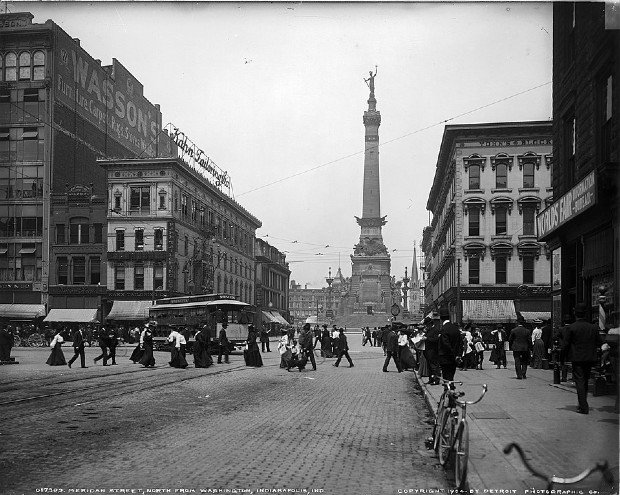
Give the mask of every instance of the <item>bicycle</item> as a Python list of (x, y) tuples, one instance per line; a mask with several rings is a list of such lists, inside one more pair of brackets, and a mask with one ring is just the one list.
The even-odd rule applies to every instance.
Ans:
[(427, 448), (437, 451), (439, 442), (438, 427), (442, 423), (443, 415), (448, 406), (447, 396), (448, 394), (448, 390), (457, 384), (462, 386), (464, 382), (456, 381), (448, 381), (440, 378), (441, 383), (444, 388), (443, 392), (438, 401), (433, 427), (432, 436), (426, 439), (426, 444)]
[(443, 413), (440, 424), (440, 428), (438, 433), (437, 452), (440, 464), (445, 467), (451, 457), (454, 456), (454, 465), (455, 481), (457, 489), (463, 489), (466, 483), (467, 479), (469, 448), (469, 434), (466, 411), (467, 405), (472, 405), (481, 401), (488, 389), (487, 384), (482, 385), (483, 391), (479, 398), (474, 401), (470, 401), (460, 400), (460, 397), (465, 396), (465, 392), (458, 392), (449, 386), (446, 398), (448, 404)]
[(548, 476), (533, 468), (528, 462), (522, 449), (518, 444), (513, 442), (504, 447), (503, 451), (507, 456), (513, 449), (516, 450), (522, 462), (531, 474), (546, 481), (547, 485), (546, 493), (550, 493), (553, 488), (554, 484), (559, 484), (566, 485), (578, 483), (597, 471), (601, 471), (603, 480), (610, 488), (609, 493), (618, 494), (618, 488), (615, 484), (614, 475), (609, 466), (607, 461), (597, 463), (594, 467), (587, 469), (581, 473), (573, 477), (565, 478), (558, 477), (554, 475)]
[(46, 342), (43, 335), (42, 335), (38, 333), (32, 333), (27, 339), (28, 346), (33, 347), (42, 347), (46, 346)]

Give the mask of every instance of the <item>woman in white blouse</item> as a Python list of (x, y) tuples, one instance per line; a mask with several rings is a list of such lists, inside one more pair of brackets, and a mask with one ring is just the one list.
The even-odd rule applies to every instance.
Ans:
[(61, 334), (62, 330), (58, 330), (55, 334), (50, 344), (50, 346), (52, 349), (51, 353), (46, 362), (49, 366), (66, 366), (66, 361), (64, 355), (62, 351), (61, 346), (64, 341), (64, 339)]

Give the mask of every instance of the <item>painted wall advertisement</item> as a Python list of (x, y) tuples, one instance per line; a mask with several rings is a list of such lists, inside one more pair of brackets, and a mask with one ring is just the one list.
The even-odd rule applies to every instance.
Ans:
[(150, 103), (143, 95), (143, 87), (120, 62), (114, 59), (112, 65), (104, 68), (63, 31), (57, 27), (56, 34), (55, 55), (56, 64), (55, 71), (54, 89), (57, 100), (72, 109), (122, 145), (143, 157), (171, 156), (170, 140), (164, 134), (160, 134), (162, 116), (159, 108)]

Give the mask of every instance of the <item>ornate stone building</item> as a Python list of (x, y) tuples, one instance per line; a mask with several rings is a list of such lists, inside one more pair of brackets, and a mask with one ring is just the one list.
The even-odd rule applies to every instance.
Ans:
[(433, 216), (431, 225), (424, 229), (422, 245), (426, 260), (426, 303), (436, 306), (443, 303), (448, 304), (453, 318), (479, 323), (514, 322), (518, 311), (528, 318), (549, 318), (551, 311), (550, 282), (550, 250), (537, 239), (536, 214), (553, 201), (551, 178), (553, 165), (552, 142), (552, 122), (527, 122), (450, 125), (445, 127), (434, 178), (427, 205)]

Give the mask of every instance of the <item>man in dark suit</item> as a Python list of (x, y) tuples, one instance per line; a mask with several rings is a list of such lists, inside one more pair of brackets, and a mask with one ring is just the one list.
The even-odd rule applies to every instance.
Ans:
[[(101, 354), (93, 359), (96, 364), (99, 360), (103, 359), (103, 366), (108, 366), (107, 362), (109, 357), (108, 354), (108, 333), (107, 328), (101, 327), (98, 333), (98, 344), (101, 350)], [(82, 329), (79, 330), (82, 331)]]
[(505, 369), (507, 364), (506, 356), (505, 343), (507, 340), (506, 332), (500, 325), (496, 329), (491, 332), (493, 338), (494, 348), (493, 358), (495, 359), (494, 363), (496, 364), (497, 369), (501, 369), (502, 364)]
[(339, 334), (337, 346), (338, 357), (336, 361), (332, 366), (338, 367), (341, 360), (343, 356), (346, 357), (349, 363), (349, 367), (353, 367), (354, 365), (349, 355), (348, 350), (349, 350), (348, 345), (347, 339), (344, 333), (344, 328), (339, 328)]
[(597, 360), (597, 350), (603, 342), (596, 325), (589, 323), (585, 320), (586, 312), (586, 305), (583, 303), (577, 303), (574, 310), (576, 321), (567, 327), (564, 342), (564, 347), (567, 358), (572, 362), (572, 367), (573, 375), (577, 391), (579, 405), (577, 411), (582, 414), (589, 414), (589, 406), (587, 401), (588, 385), (591, 369)]
[(73, 340), (74, 356), (67, 362), (69, 369), (78, 356), (80, 357), (81, 365), (82, 368), (87, 368), (85, 365), (85, 337), (82, 328), (80, 327), (73, 333), (72, 340)]
[(388, 372), (387, 368), (389, 364), (391, 358), (393, 359), (397, 369), (399, 373), (403, 371), (399, 360), (399, 353), (398, 336), (392, 327), (390, 328), (386, 336), (387, 344), (387, 355), (383, 365), (383, 372)]
[(440, 370), (438, 358), (438, 347), (441, 321), (440, 322), (438, 313), (433, 312), (432, 318), (427, 317), (424, 321), (426, 329), (425, 334), (425, 341), (424, 356), (427, 362), (429, 375), (428, 385), (439, 385)]
[(117, 364), (115, 360), (116, 358), (116, 349), (118, 345), (119, 339), (117, 330), (114, 328), (110, 328), (108, 331), (108, 338), (107, 340), (109, 352), (109, 358), (112, 362), (112, 366)]
[(219, 333), (218, 338), (218, 358), (217, 363), (220, 364), (222, 363), (222, 356), (223, 354), (227, 365), (229, 362), (229, 354), (230, 350), (229, 348), (230, 344), (226, 332), (226, 328), (227, 324), (224, 323)]
[(443, 380), (453, 381), (457, 365), (457, 357), (460, 357), (462, 352), (462, 339), (458, 326), (450, 321), (448, 308), (445, 306), (441, 306), (439, 312), (441, 322), (441, 327), (439, 335), (438, 350), (438, 359), (442, 374)]
[(518, 325), (511, 331), (509, 339), (510, 346), (513, 352), (515, 363), (515, 367), (517, 379), (526, 379), (527, 367), (529, 363), (530, 352), (532, 348), (531, 334), (524, 326), (525, 320), (520, 316), (517, 321)]

